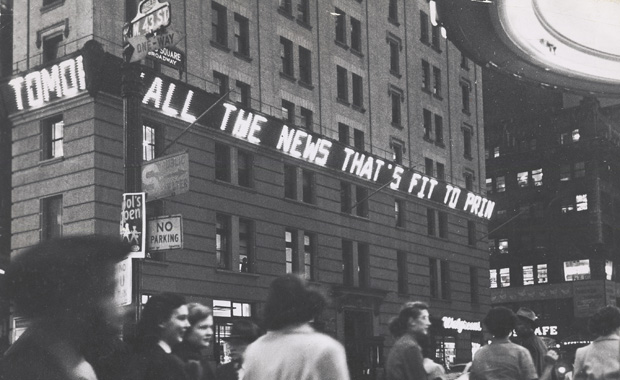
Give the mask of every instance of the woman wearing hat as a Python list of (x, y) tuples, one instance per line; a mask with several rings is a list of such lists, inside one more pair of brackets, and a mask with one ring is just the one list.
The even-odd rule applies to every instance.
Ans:
[(316, 331), (310, 323), (321, 313), (326, 304), (325, 298), (317, 291), (308, 288), (304, 280), (294, 274), (276, 278), (271, 284), (266, 304), (263, 323), (268, 332), (250, 345), (245, 353), (244, 366), (245, 374), (243, 380), (349, 380), (349, 375), (344, 347), (336, 340), (325, 334)]
[(233, 321), (230, 336), (222, 339), (227, 339), (230, 349), (231, 361), (217, 368), (215, 377), (219, 380), (240, 380), (244, 378), (245, 371), (243, 367), (244, 354), (249, 344), (255, 341), (260, 335), (258, 326), (249, 320), (242, 319)]

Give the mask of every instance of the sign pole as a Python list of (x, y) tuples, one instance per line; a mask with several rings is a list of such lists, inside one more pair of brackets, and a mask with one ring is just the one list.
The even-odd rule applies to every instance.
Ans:
[[(124, 51), (124, 58), (122, 70), (122, 78), (121, 93), (123, 104), (124, 153), (124, 167), (125, 189), (125, 193), (136, 193), (141, 191), (141, 173), (140, 166), (141, 162), (142, 128), (141, 103), (141, 90), (140, 67), (138, 63), (129, 63), (132, 48)], [(135, 321), (139, 321), (140, 307), (140, 297), (141, 271), (142, 259), (132, 259), (133, 263), (132, 267), (133, 287), (132, 302), (135, 308)]]

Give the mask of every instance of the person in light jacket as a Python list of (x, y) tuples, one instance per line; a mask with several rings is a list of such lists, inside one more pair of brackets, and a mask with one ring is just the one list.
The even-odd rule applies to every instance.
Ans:
[(270, 286), (264, 313), (263, 324), (268, 332), (247, 347), (244, 358), (244, 380), (350, 380), (344, 347), (339, 342), (327, 335), (316, 331), (310, 322), (319, 316), (326, 304), (326, 299), (316, 290), (309, 288), (304, 280), (294, 275), (288, 275), (274, 279)]
[(589, 319), (588, 326), (589, 330), (594, 334), (598, 336), (590, 345), (577, 349), (573, 371), (574, 375), (573, 380), (580, 380), (620, 379), (620, 309), (614, 306), (606, 306), (601, 308)]

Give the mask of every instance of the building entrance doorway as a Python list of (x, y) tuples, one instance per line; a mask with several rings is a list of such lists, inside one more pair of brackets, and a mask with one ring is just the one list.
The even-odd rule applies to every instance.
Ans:
[(363, 310), (344, 310), (344, 336), (347, 361), (352, 380), (375, 380), (377, 377), (377, 369), (381, 364), (382, 348), (383, 342), (382, 338), (375, 338), (373, 335), (373, 317), (371, 311)]

